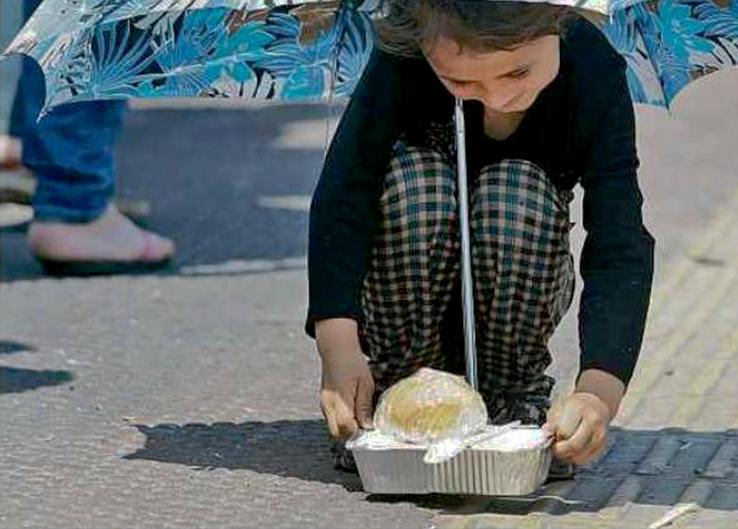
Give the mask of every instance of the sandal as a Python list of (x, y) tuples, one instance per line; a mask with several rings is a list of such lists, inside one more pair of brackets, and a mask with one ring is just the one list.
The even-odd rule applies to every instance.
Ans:
[(17, 169), (7, 170), (0, 169), (0, 203), (11, 203), (25, 205), (30, 205), (36, 184), (33, 176), (29, 171), (19, 166)]
[(148, 233), (144, 233), (144, 247), (137, 259), (121, 261), (95, 260), (58, 260), (36, 256), (46, 274), (56, 277), (79, 277), (121, 275), (133, 275), (144, 274), (167, 269), (172, 265), (173, 260), (171, 255), (158, 259), (153, 259), (155, 252), (153, 244), (155, 235)]

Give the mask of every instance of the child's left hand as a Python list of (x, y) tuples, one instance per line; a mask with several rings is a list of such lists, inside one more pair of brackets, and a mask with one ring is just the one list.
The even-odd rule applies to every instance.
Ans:
[(592, 393), (582, 392), (576, 392), (568, 397), (558, 413), (553, 413), (543, 428), (555, 436), (553, 451), (555, 457), (581, 465), (591, 460), (600, 454), (606, 446), (608, 427), (611, 417), (609, 408), (601, 399)]

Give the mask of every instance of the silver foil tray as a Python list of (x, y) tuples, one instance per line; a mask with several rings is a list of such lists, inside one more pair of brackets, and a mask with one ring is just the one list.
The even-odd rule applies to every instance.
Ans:
[(356, 447), (352, 450), (365, 492), (380, 494), (423, 494), (434, 493), (514, 496), (531, 494), (545, 481), (550, 467), (552, 455), (548, 444), (539, 447), (515, 450), (503, 450), (474, 447), (468, 448), (450, 460), (442, 463), (429, 464), (422, 461), (426, 450), (422, 447), (409, 445), (378, 448)]

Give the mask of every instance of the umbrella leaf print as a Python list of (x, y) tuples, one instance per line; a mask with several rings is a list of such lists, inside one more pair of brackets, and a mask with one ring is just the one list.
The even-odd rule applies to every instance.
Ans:
[[(703, 35), (708, 38), (713, 38), (717, 37), (727, 39), (738, 40), (738, 2), (734, 2), (733, 4), (726, 7), (721, 7), (707, 0), (701, 0), (695, 4), (693, 11), (695, 15), (703, 24)], [(738, 62), (738, 57), (735, 57), (734, 64)]]
[(275, 42), (267, 47), (265, 58), (257, 62), (256, 66), (267, 71), (278, 81), (282, 98), (286, 100), (316, 100), (324, 97), (330, 87), (335, 59), (336, 48), (339, 32), (337, 23), (330, 24), (326, 30), (317, 30), (306, 43), (300, 41), (302, 25), (299, 19), (294, 15), (285, 13), (274, 13), (267, 21), (266, 30), (275, 36)]
[(213, 62), (222, 65), (220, 81), (238, 86), (235, 93), (232, 88), (228, 91), (231, 95), (243, 97), (245, 84), (256, 80), (256, 75), (253, 69), (253, 64), (266, 56), (265, 48), (275, 41), (276, 37), (268, 32), (265, 28), (265, 22), (257, 17), (246, 18), (234, 14), (228, 21), (228, 32), (224, 40), (220, 42), (217, 48)]
[(109, 20), (124, 19), (126, 18), (139, 16), (147, 13), (157, 6), (162, 4), (162, 0), (114, 0), (114, 2), (110, 3), (110, 10), (107, 16)]
[(628, 64), (626, 72), (627, 79), (633, 100), (656, 105), (665, 105), (663, 88), (651, 60), (638, 25), (636, 23), (636, 12), (632, 10), (615, 12), (601, 29), (612, 45), (625, 59)]
[(96, 27), (86, 30), (92, 33), (89, 41), (79, 40), (59, 46), (55, 53), (48, 54), (44, 59), (44, 63), (58, 65), (54, 70), (55, 76), (51, 78), (50, 89), (47, 89), (47, 106), (52, 105), (57, 98), (68, 99), (70, 95), (78, 100), (90, 100), (106, 97), (126, 98), (136, 96), (135, 80), (153, 64), (154, 56), (148, 44), (147, 36), (133, 28), (130, 20)]
[[(211, 62), (221, 41), (225, 38), (224, 19), (221, 14), (203, 11), (188, 13), (176, 20), (166, 16), (162, 21), (160, 43), (152, 43), (156, 52), (156, 62), (161, 70), (163, 82), (160, 87), (169, 94), (178, 97), (195, 97), (208, 88), (220, 75), (221, 65)], [(175, 31), (175, 24), (179, 29)]]
[[(691, 80), (691, 67), (687, 50), (679, 35), (673, 31), (674, 20), (668, 7), (661, 11), (658, 3), (653, 5), (639, 5), (631, 8), (636, 15), (636, 23), (640, 29), (647, 52), (663, 88), (665, 103), (670, 104), (677, 92)], [(666, 0), (669, 4), (672, 0)]]
[(341, 40), (341, 46), (338, 53), (336, 68), (336, 79), (334, 85), (334, 94), (339, 97), (351, 95), (370, 57), (373, 47), (373, 29), (371, 21), (367, 15), (361, 12), (349, 11), (346, 15), (346, 25)]
[(696, 78), (729, 66), (738, 65), (738, 15), (738, 2), (732, 6), (722, 7), (708, 0), (687, 0), (692, 10), (692, 17), (702, 23), (700, 35), (709, 45), (697, 51), (693, 51), (690, 55), (690, 61), (693, 65), (692, 77)]

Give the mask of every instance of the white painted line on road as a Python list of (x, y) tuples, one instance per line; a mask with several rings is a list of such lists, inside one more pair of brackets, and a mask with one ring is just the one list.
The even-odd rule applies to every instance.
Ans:
[(325, 150), (329, 144), (337, 126), (338, 122), (338, 117), (333, 115), (332, 111), (326, 108), (326, 117), (317, 119), (299, 120), (286, 124), (283, 128), (281, 135), (274, 140), (273, 147), (284, 150), (301, 150), (306, 149)]
[(0, 228), (3, 228), (22, 225), (30, 222), (33, 218), (33, 209), (29, 206), (10, 203), (0, 204)]
[(262, 196), (258, 198), (257, 203), (260, 207), (271, 209), (281, 209), (306, 212), (310, 210), (311, 196), (309, 195), (278, 195), (276, 196)]
[(230, 260), (222, 263), (184, 266), (180, 271), (180, 275), (191, 276), (224, 275), (231, 275), (247, 273), (268, 272), (288, 269), (303, 268), (306, 266), (307, 259), (304, 255), (303, 257), (295, 257), (276, 260), (257, 259), (249, 260)]

